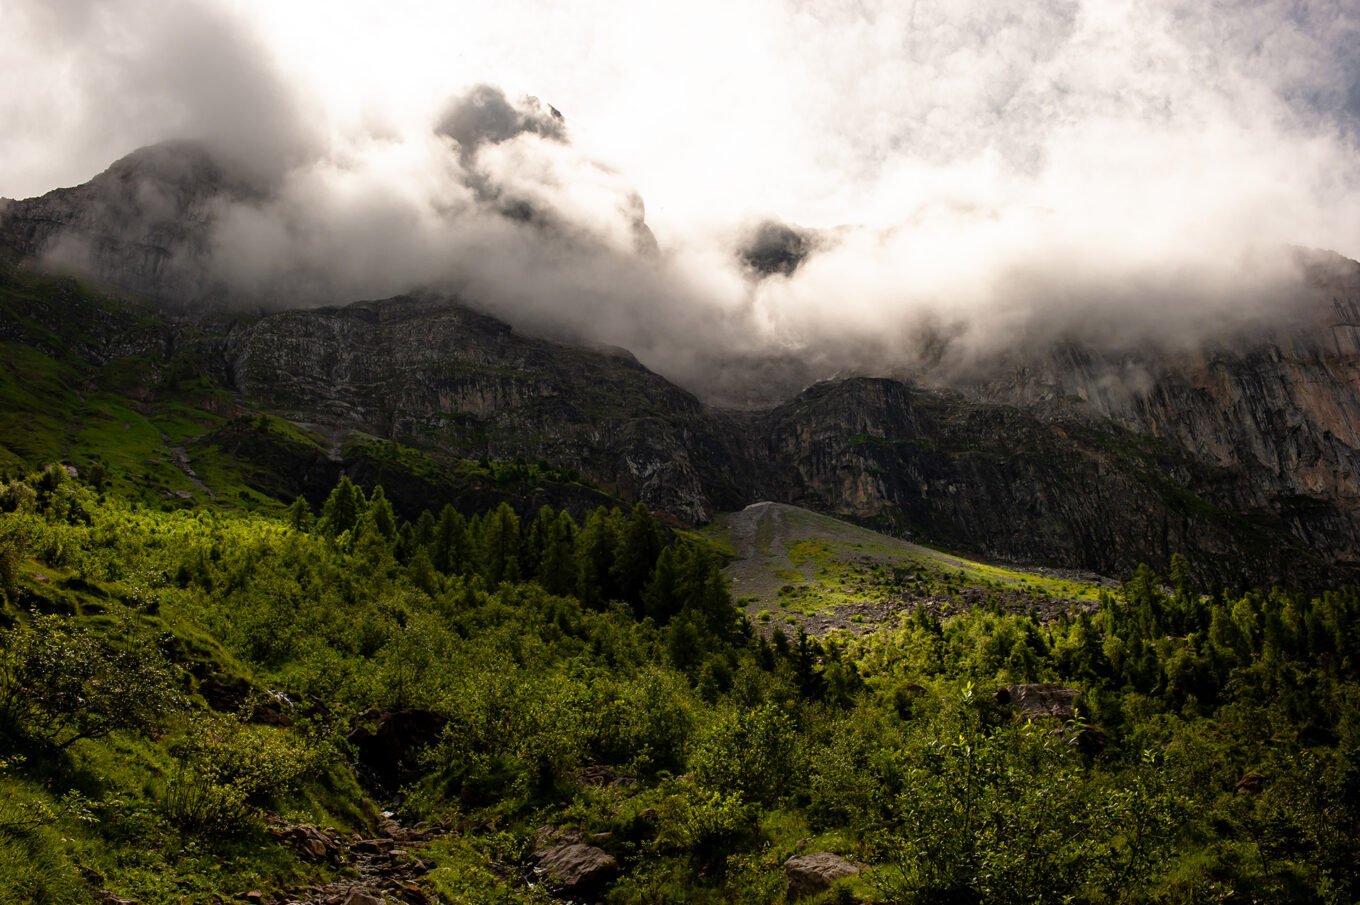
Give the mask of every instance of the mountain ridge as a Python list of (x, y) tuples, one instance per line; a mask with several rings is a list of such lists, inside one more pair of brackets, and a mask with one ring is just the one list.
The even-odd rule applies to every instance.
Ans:
[[(1175, 551), (1195, 555), (1220, 577), (1241, 569), (1264, 579), (1355, 575), (1360, 564), (1360, 264), (1318, 254), (1311, 259), (1313, 303), (1306, 318), (1221, 345), (1173, 353), (1132, 352), (1117, 356), (1071, 344), (948, 389), (884, 377), (852, 376), (817, 382), (779, 405), (748, 411), (716, 409), (625, 355), (524, 335), (455, 295), (427, 291), (347, 305), (270, 310), (223, 309), (176, 290), (220, 292), (200, 266), (211, 206), (203, 186), (253, 191), (190, 150), (176, 192), (139, 187), (137, 173), (185, 150), (174, 145), (132, 154), (86, 185), (11, 204), (0, 215), (0, 238), (23, 269), (65, 267), (152, 302), (163, 312), (115, 341), (97, 323), (87, 332), (116, 354), (126, 346), (165, 362), (186, 360), (232, 398), (238, 410), (281, 417), (327, 439), (320, 451), (334, 463), (349, 436), (412, 447), (448, 467), (459, 461), (537, 462), (573, 472), (612, 497), (645, 502), (678, 524), (698, 524), (761, 498), (801, 505), (995, 557), (1120, 575), (1145, 559), (1163, 568)], [(107, 234), (155, 200), (170, 197), (151, 229)], [(71, 236), (102, 252), (83, 261), (48, 254)], [(7, 335), (20, 344), (33, 341), (12, 311)], [(119, 257), (143, 238), (155, 254)], [(309, 488), (283, 481), (271, 493), (301, 493)]]

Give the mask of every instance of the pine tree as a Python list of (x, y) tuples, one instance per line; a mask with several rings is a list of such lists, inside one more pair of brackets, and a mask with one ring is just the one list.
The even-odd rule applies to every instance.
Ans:
[(414, 541), (417, 546), (431, 548), (435, 537), (437, 522), (435, 517), (430, 510), (426, 509), (421, 512), (414, 525)]
[(376, 485), (368, 502), (365, 515), (369, 518), (374, 529), (389, 543), (395, 541), (397, 534), (397, 524), (394, 511), (381, 485)]
[(679, 612), (683, 602), (680, 571), (675, 547), (668, 547), (663, 549), (657, 559), (652, 577), (643, 593), (644, 608), (645, 614), (653, 619), (660, 625), (665, 625)]
[(537, 577), (541, 585), (552, 594), (567, 595), (573, 593), (576, 587), (576, 544), (577, 528), (569, 513), (564, 510), (553, 514), (549, 509), (551, 518), (544, 526), (543, 545), (538, 555)]
[(601, 507), (592, 511), (578, 534), (576, 548), (577, 576), (577, 594), (586, 606), (602, 609), (606, 602), (617, 597), (612, 577), (611, 568), (617, 551), (617, 538), (611, 513)]
[(491, 587), (503, 581), (514, 581), (520, 579), (519, 560), (521, 554), (520, 527), (519, 517), (507, 503), (503, 502), (481, 520), (479, 549), (483, 575)]
[(315, 519), (309, 503), (303, 496), (298, 496), (294, 502), (289, 508), (287, 517), (290, 525), (294, 530), (303, 531), (309, 531), (313, 526)]
[(446, 575), (465, 574), (471, 570), (472, 564), (467, 522), (462, 514), (451, 505), (446, 505), (441, 511), (434, 533), (431, 558), (436, 569)]
[(611, 568), (620, 599), (632, 604), (637, 615), (643, 615), (643, 593), (648, 584), (663, 545), (661, 525), (644, 504), (638, 503), (632, 511), (623, 529), (617, 556)]
[(320, 525), (322, 532), (328, 536), (335, 537), (346, 531), (351, 531), (357, 524), (366, 506), (363, 491), (346, 476), (342, 477), (325, 502), (321, 512)]

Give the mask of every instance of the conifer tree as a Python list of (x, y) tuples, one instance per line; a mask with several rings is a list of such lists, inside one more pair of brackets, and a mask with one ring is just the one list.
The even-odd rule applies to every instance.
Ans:
[(657, 558), (653, 575), (643, 593), (644, 608), (645, 614), (661, 625), (667, 624), (679, 611), (683, 603), (680, 571), (675, 547), (665, 547)]
[(467, 522), (463, 515), (451, 505), (446, 505), (441, 511), (434, 533), (432, 556), (433, 566), (445, 575), (465, 574), (471, 570), (472, 564)]
[(576, 586), (576, 563), (575, 548), (577, 528), (568, 511), (556, 512), (545, 506), (535, 524), (540, 546), (537, 553), (536, 576), (540, 584), (550, 593), (564, 595), (573, 593)]
[(293, 529), (300, 531), (309, 531), (313, 526), (315, 519), (309, 503), (303, 496), (298, 496), (288, 510), (288, 522)]
[(346, 476), (342, 477), (325, 502), (321, 511), (320, 526), (324, 534), (333, 538), (346, 531), (351, 531), (357, 524), (366, 506), (363, 491)]
[(518, 580), (520, 576), (519, 559), (521, 554), (520, 527), (519, 517), (507, 503), (503, 502), (481, 520), (479, 549), (483, 575), (491, 587), (501, 582)]
[(389, 543), (395, 541), (397, 534), (397, 524), (394, 511), (381, 485), (376, 485), (370, 497), (365, 514), (374, 529)]
[(606, 602), (617, 597), (612, 579), (611, 568), (616, 555), (617, 545), (616, 535), (610, 513), (601, 506), (591, 512), (577, 537), (576, 552), (577, 576), (577, 592), (584, 605), (596, 608), (603, 608)]
[(644, 612), (643, 593), (650, 579), (663, 545), (661, 525), (645, 505), (639, 502), (633, 509), (624, 526), (620, 540), (618, 552), (612, 567), (612, 573), (619, 596), (623, 600), (632, 604), (637, 615), (641, 616)]

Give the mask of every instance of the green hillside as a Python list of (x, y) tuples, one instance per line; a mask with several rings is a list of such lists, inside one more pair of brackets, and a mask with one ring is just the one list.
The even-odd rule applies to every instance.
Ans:
[(865, 529), (835, 518), (785, 504), (762, 502), (718, 517), (701, 534), (732, 558), (724, 570), (737, 600), (751, 619), (761, 626), (783, 625), (789, 632), (801, 628), (815, 635), (839, 629), (858, 633), (895, 623), (904, 615), (922, 608), (938, 618), (976, 608), (999, 612), (1033, 614), (1043, 620), (1095, 609), (1102, 589), (1111, 583), (1096, 576), (992, 564), (945, 552)]
[[(523, 521), (508, 507), (398, 519), (382, 491), (339, 482), (319, 512), (147, 506), (54, 467), (0, 484), (0, 901), (51, 903), (277, 901), (498, 902), (715, 903), (1351, 902), (1360, 891), (1360, 594), (1225, 593), (1195, 586), (1186, 563), (1164, 579), (1145, 569), (1091, 606), (1092, 585), (962, 560), (788, 508), (759, 507), (713, 531), (834, 591), (842, 563), (910, 569), (934, 596), (977, 589), (1003, 600), (942, 613), (927, 607), (863, 637), (760, 631), (734, 607), (710, 540), (671, 539), (647, 510), (595, 510), (582, 520), (550, 507)], [(1033, 612), (1008, 604), (1057, 594), (1079, 601)], [(737, 578), (763, 571), (734, 561)]]

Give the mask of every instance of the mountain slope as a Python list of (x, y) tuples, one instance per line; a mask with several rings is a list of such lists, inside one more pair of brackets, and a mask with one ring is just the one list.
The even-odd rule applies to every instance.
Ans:
[[(71, 285), (31, 283), (4, 303), (12, 374), (4, 446), (10, 459), (31, 464), (84, 449), (67, 402), (93, 389), (156, 406), (177, 398), (167, 387), (202, 383), (189, 408), (207, 412), (200, 432), (163, 430), (165, 452), (137, 453), (176, 466), (177, 450), (242, 474), (252, 490), (277, 497), (324, 491), (342, 467), (361, 478), (400, 484), (398, 504), (493, 494), (597, 502), (603, 494), (646, 502), (676, 524), (694, 524), (762, 498), (798, 504), (994, 557), (1123, 575), (1144, 559), (1164, 569), (1174, 552), (1185, 552), (1214, 580), (1328, 581), (1357, 574), (1360, 558), (1360, 265), (1320, 254), (1308, 259), (1313, 305), (1291, 323), (1247, 331), (1188, 352), (1132, 348), (1117, 355), (1070, 342), (999, 364), (992, 373), (945, 390), (901, 381), (858, 377), (818, 383), (772, 410), (736, 413), (714, 409), (619, 352), (578, 348), (523, 335), (446, 294), (418, 294), (339, 307), (230, 314), (209, 302), (218, 294), (203, 257), (217, 202), (262, 192), (192, 145), (163, 145), (132, 154), (86, 185), (11, 204), (0, 213), (0, 241), (23, 269), (65, 267), (158, 303), (130, 319), (104, 310)], [(75, 369), (54, 383), (36, 379), (49, 360)], [(265, 430), (230, 419), (263, 414)], [(9, 285), (31, 279), (16, 270)]]
[(856, 526), (809, 510), (778, 503), (757, 502), (740, 511), (720, 516), (702, 533), (733, 557), (725, 569), (735, 597), (756, 625), (802, 628), (815, 635), (835, 628), (859, 632), (882, 626), (921, 609), (940, 617), (978, 606), (1045, 617), (1093, 607), (1107, 581), (1093, 574), (1021, 570), (980, 562)]

